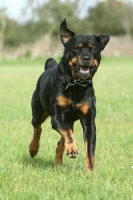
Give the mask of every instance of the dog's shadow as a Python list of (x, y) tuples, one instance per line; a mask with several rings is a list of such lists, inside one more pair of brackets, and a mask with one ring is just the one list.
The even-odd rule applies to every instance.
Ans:
[(22, 161), (22, 162), (25, 167), (29, 167), (37, 169), (42, 169), (42, 170), (50, 168), (51, 169), (55, 168), (54, 167), (54, 162), (51, 157), (51, 159), (49, 159), (38, 157), (31, 158), (30, 155), (26, 154), (24, 156), (23, 154)]

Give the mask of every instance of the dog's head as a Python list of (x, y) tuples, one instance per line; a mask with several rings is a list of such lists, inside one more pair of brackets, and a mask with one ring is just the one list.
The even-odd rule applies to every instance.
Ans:
[(100, 63), (101, 57), (101, 52), (105, 47), (109, 40), (109, 36), (107, 35), (80, 35), (73, 32), (67, 28), (66, 19), (65, 19), (61, 22), (60, 29), (60, 33), (61, 41), (65, 47), (64, 54), (63, 58), (65, 63), (67, 63), (68, 69), (74, 79), (91, 79), (96, 71)]

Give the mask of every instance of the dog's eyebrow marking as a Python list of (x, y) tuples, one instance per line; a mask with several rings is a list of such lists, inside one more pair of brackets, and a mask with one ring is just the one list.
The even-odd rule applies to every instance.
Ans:
[(89, 47), (92, 48), (94, 46), (91, 44), (89, 44)]
[(80, 48), (83, 46), (82, 43), (79, 43), (78, 46)]
[(85, 102), (81, 103), (76, 104), (76, 108), (79, 110), (85, 115), (88, 113), (89, 108), (89, 104)]
[(71, 100), (63, 96), (57, 96), (58, 105), (62, 107), (65, 107), (71, 104), (72, 103)]

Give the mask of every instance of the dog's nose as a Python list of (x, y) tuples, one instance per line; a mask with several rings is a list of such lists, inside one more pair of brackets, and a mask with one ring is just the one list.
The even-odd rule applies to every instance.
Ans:
[(87, 56), (83, 56), (82, 58), (84, 62), (89, 62), (90, 60), (91, 59)]

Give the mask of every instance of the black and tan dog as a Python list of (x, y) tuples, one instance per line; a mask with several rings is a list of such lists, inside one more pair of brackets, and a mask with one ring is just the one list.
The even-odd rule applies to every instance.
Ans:
[(60, 31), (61, 41), (65, 47), (63, 56), (59, 64), (59, 65), (52, 59), (47, 59), (45, 66), (45, 70), (39, 78), (32, 99), (32, 124), (34, 128), (34, 133), (33, 138), (30, 144), (29, 151), (32, 158), (37, 154), (39, 147), (39, 142), (42, 129), (41, 124), (45, 121), (48, 116), (51, 116), (51, 120), (52, 128), (61, 134), (61, 138), (57, 145), (55, 159), (55, 165), (62, 165), (63, 151), (65, 150), (67, 155), (71, 158), (76, 158), (78, 154), (77, 146), (73, 134), (73, 128), (75, 120), (80, 120), (81, 124), (83, 128), (83, 135), (85, 146), (85, 151), (86, 155), (85, 164), (86, 170), (94, 168), (94, 157), (96, 142), (96, 129), (95, 125), (96, 107), (95, 108), (96, 102), (92, 80), (93, 77), (98, 68), (101, 58), (101, 52), (109, 41), (109, 35), (80, 35), (73, 32), (68, 29), (66, 23), (65, 18), (61, 23), (60, 27)]

